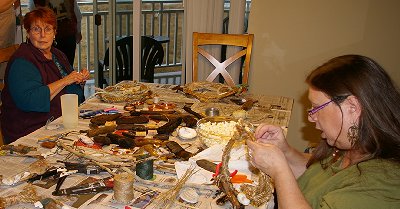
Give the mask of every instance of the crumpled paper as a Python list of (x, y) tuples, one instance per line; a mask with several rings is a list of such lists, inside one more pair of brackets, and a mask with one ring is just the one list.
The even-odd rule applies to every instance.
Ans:
[[(210, 147), (206, 149), (194, 156), (189, 159), (188, 161), (178, 162), (175, 163), (175, 167), (178, 177), (181, 178), (185, 173), (187, 169), (195, 167), (196, 172), (188, 181), (188, 183), (205, 184), (212, 184), (212, 177), (213, 173), (205, 170), (197, 165), (196, 162), (197, 160), (204, 159), (208, 160), (217, 164), (221, 162), (223, 151), (226, 145), (221, 145), (217, 144)], [(241, 145), (243, 146), (233, 148), (230, 154), (230, 160), (228, 166), (231, 173), (235, 170), (238, 170), (238, 174), (242, 174), (246, 175), (250, 180), (252, 173), (249, 168), (251, 163), (247, 159), (247, 146)]]
[(2, 179), (2, 183), (5, 185), (11, 186), (16, 184), (22, 179), (24, 179), (30, 175), (30, 173), (28, 172), (22, 172), (24, 173), (17, 174), (17, 175), (6, 178), (4, 178)]

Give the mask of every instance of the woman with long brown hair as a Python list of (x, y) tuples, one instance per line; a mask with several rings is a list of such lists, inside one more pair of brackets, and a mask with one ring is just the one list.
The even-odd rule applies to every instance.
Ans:
[(388, 208), (400, 208), (400, 112), (399, 108), (400, 98), (400, 93), (389, 76), (380, 65), (370, 58), (358, 55), (344, 55), (330, 60), (310, 73), (306, 80), (309, 86), (308, 95), (312, 108), (308, 110), (308, 121), (315, 123), (315, 128), (321, 131), (322, 140), (313, 153), (309, 155), (297, 151), (286, 142), (283, 132), (279, 127), (264, 124), (258, 127), (256, 131), (257, 142), (247, 141), (252, 164), (274, 178), (279, 208), (287, 209), (314, 208), (327, 208), (348, 209), (361, 208), (365, 209)]

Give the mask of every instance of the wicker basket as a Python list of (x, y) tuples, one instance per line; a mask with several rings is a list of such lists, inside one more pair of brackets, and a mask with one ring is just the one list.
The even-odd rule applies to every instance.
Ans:
[(139, 83), (135, 81), (123, 81), (113, 86), (106, 87), (103, 91), (97, 93), (101, 100), (108, 103), (113, 103), (130, 102), (139, 100), (148, 95), (151, 93), (149, 87), (143, 84)]
[(232, 95), (238, 92), (238, 88), (229, 86), (229, 85), (224, 84), (205, 81), (201, 81), (197, 82), (194, 82), (186, 84), (183, 88), (183, 90), (185, 93), (193, 96), (200, 100), (200, 101), (205, 102), (217, 101), (225, 97), (231, 96)]

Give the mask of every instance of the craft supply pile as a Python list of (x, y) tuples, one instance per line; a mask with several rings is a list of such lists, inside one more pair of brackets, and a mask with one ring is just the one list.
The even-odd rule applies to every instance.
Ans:
[[(60, 118), (11, 145), (3, 145), (0, 150), (0, 159), (4, 167), (0, 177), (0, 187), (4, 192), (0, 192), (0, 208), (17, 208), (22, 205), (28, 208), (93, 208), (95, 204), (111, 208), (210, 208), (211, 204), (218, 208), (266, 208), (272, 202), (273, 182), (268, 176), (254, 168), (249, 162), (245, 140), (254, 140), (254, 130), (257, 125), (264, 122), (281, 125), (287, 127), (293, 103), (289, 98), (273, 97), (272, 101), (263, 96), (250, 95), (239, 87), (231, 87), (221, 83), (196, 82), (181, 86), (150, 84), (134, 82), (122, 82), (98, 92), (79, 107), (80, 113), (79, 126), (75, 129), (65, 129)], [(10, 166), (4, 166), (5, 162), (9, 163), (14, 162), (18, 171)], [(213, 111), (212, 116), (208, 116), (211, 108)]]

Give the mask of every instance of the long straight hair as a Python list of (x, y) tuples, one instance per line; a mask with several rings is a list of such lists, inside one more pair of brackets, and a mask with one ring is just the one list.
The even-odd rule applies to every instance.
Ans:
[[(375, 158), (389, 159), (400, 163), (400, 111), (399, 107), (400, 99), (400, 95), (399, 91), (390, 77), (380, 65), (370, 58), (359, 55), (344, 55), (332, 59), (314, 70), (307, 76), (306, 81), (309, 86), (323, 92), (332, 98), (344, 95), (354, 95), (358, 100), (361, 107), (361, 114), (358, 121), (359, 131), (359, 138), (354, 144), (353, 148), (369, 154), (364, 160)], [(334, 152), (334, 147), (327, 144), (326, 140), (322, 140), (314, 152), (307, 165), (308, 166), (316, 162), (320, 162), (325, 169), (327, 165), (325, 160)], [(340, 101), (335, 103), (339, 105)]]

